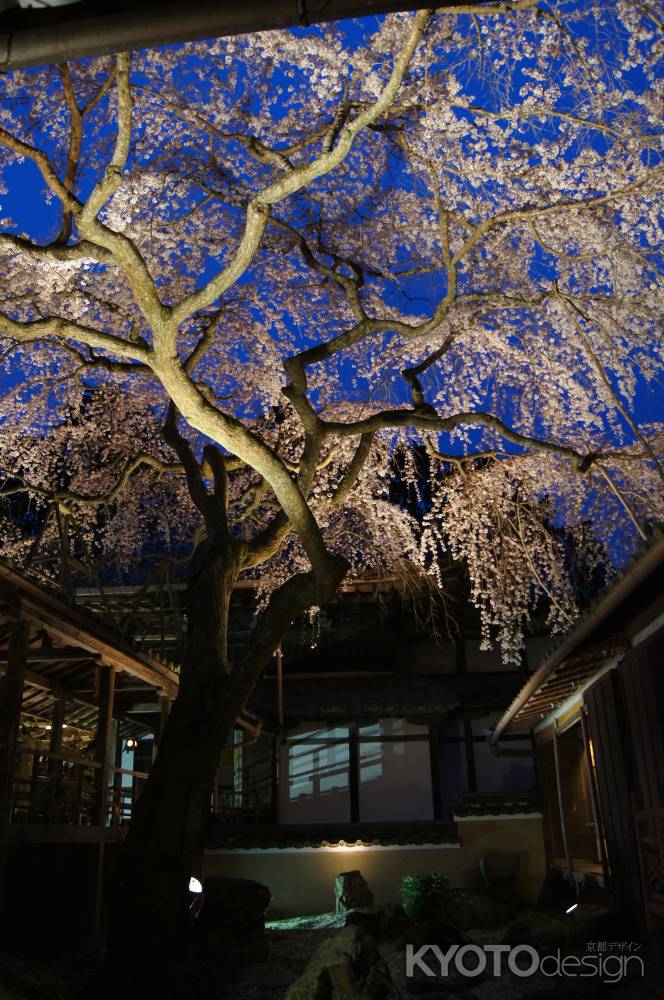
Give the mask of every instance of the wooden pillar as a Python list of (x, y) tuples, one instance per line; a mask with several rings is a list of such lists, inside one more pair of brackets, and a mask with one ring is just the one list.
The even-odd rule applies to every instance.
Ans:
[(61, 753), (64, 721), (65, 705), (64, 698), (56, 697), (53, 704), (50, 743), (50, 752)]
[(123, 802), (122, 795), (122, 788), (123, 776), (121, 772), (122, 766), (122, 738), (119, 724), (115, 722), (113, 728), (112, 745), (114, 748), (113, 757), (116, 770), (113, 775), (112, 786), (113, 790), (112, 801), (112, 805), (110, 815), (110, 826), (120, 825), (121, 821), (122, 807)]
[(271, 775), (272, 793), (272, 823), (279, 823), (279, 801), (278, 797), (279, 789), (278, 781), (279, 777), (279, 758), (281, 751), (282, 739), (274, 735), (272, 742)]
[(171, 704), (171, 700), (169, 696), (162, 693), (159, 698), (160, 717), (156, 743), (158, 747), (161, 740), (170, 712)]
[(27, 622), (18, 621), (13, 628), (9, 640), (7, 670), (5, 674), (0, 699), (0, 899), (3, 898), (4, 877), (9, 839), (9, 828), (13, 798), (19, 729), (27, 660), (27, 646), (29, 630)]
[(583, 738), (585, 766), (590, 795), (592, 812), (599, 859), (602, 866), (605, 886), (608, 886), (608, 860), (606, 856), (604, 834), (598, 800), (594, 768), (591, 751), (585, 707), (581, 712), (580, 718)]
[(464, 720), (463, 725), (464, 729), (465, 751), (467, 769), (468, 787), (468, 792), (472, 794), (477, 793), (477, 781), (472, 724), (469, 720)]
[(31, 779), (28, 809), (28, 821), (33, 822), (40, 818), (39, 807), (39, 792), (41, 784), (40, 779), (40, 755), (36, 751), (32, 756)]
[(106, 803), (112, 763), (113, 706), (115, 683), (115, 672), (113, 667), (109, 665), (101, 665), (96, 668), (98, 672), (98, 700), (99, 708), (96, 747), (96, 760), (100, 766), (97, 772), (97, 800), (95, 810), (95, 821), (97, 825), (105, 826), (106, 812)]
[[(216, 816), (219, 812), (219, 789), (220, 775), (222, 763), (220, 757), (220, 760), (215, 771), (213, 782), (212, 795), (212, 811)], [(222, 752), (222, 758), (223, 756), (223, 750)]]
[[(48, 805), (47, 810), (48, 820), (51, 824), (59, 820), (66, 821), (68, 817), (58, 815), (57, 791), (59, 783), (58, 779), (62, 773), (62, 761), (55, 759), (49, 758), (47, 771), (48, 775)], [(50, 752), (60, 754), (62, 749), (62, 734), (64, 722), (64, 714), (65, 704), (62, 698), (56, 697), (53, 706), (51, 720), (51, 728), (49, 748)]]
[(275, 651), (276, 660), (277, 694), (277, 718), (280, 734), (284, 724), (283, 684), (283, 656), (281, 643)]
[(96, 759), (100, 766), (97, 771), (97, 800), (95, 806), (95, 822), (100, 828), (97, 850), (96, 876), (94, 890), (94, 948), (96, 953), (100, 952), (102, 937), (102, 926), (106, 809), (109, 781), (112, 766), (113, 740), (113, 711), (115, 684), (115, 671), (112, 666), (104, 664), (97, 666), (96, 683), (99, 705), (96, 746)]
[(437, 729), (435, 725), (428, 726), (429, 734), (429, 744), (432, 796), (432, 810), (433, 818), (436, 822), (442, 819), (442, 811), (440, 777), (439, 747), (437, 735)]
[(557, 793), (563, 848), (566, 860), (570, 882), (571, 886), (575, 892), (577, 899), (579, 889), (574, 877), (574, 873), (573, 864), (568, 844), (563, 797), (562, 784), (560, 769), (559, 736), (558, 728), (556, 723), (553, 738), (554, 760)]

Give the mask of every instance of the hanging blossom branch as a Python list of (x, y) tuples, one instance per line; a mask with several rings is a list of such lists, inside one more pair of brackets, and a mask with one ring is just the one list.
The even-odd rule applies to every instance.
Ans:
[[(336, 29), (245, 36), (186, 49), (187, 74), (177, 71), (177, 54), (144, 53), (52, 71), (58, 90), (22, 75), (4, 81), (0, 141), (2, 157), (30, 160), (61, 207), (57, 237), (49, 243), (9, 222), (0, 250), (6, 273), (0, 315), (8, 371), (26, 370), (25, 384), (5, 401), (0, 463), (25, 494), (0, 510), (3, 550), (34, 556), (34, 510), (25, 497), (32, 483), (45, 566), (59, 543), (75, 558), (85, 550), (117, 564), (120, 576), (159, 546), (174, 562), (186, 552), (188, 625), (180, 688), (128, 835), (118, 893), (118, 926), (170, 940), (179, 937), (179, 914), (215, 769), (229, 733), (270, 656), (297, 615), (332, 598), (348, 570), (397, 571), (405, 559), (442, 585), (445, 556), (465, 561), (486, 644), (498, 636), (505, 656), (516, 660), (533, 600), (545, 593), (551, 629), (565, 628), (576, 607), (559, 528), (551, 525), (561, 511), (578, 538), (589, 505), (605, 540), (622, 494), (642, 532), (662, 490), (649, 453), (660, 454), (655, 428), (643, 426), (636, 445), (593, 356), (631, 414), (639, 375), (652, 385), (660, 370), (652, 350), (659, 306), (648, 263), (663, 241), (655, 200), (662, 173), (648, 157), (658, 120), (653, 21), (628, 2), (592, 6), (560, 0), (555, 12), (537, 0), (516, 0), (384, 18), (346, 51)], [(260, 577), (263, 599), (247, 655), (234, 662), (228, 648), (229, 603), (239, 575)], [(511, 109), (504, 119), (474, 113), (478, 81), (490, 110)], [(446, 434), (469, 452), (444, 471)], [(591, 351), (574, 327), (572, 302), (594, 319), (578, 319)], [(22, 116), (26, 103), (44, 141), (35, 141)], [(396, 477), (414, 503), (393, 503)], [(157, 456), (162, 468), (137, 463), (143, 454)], [(71, 378), (60, 384), (63, 350)], [(603, 155), (587, 137), (602, 133)], [(538, 241), (564, 252), (549, 257)], [(142, 89), (132, 91), (131, 68)]]
[[(52, 491), (33, 483), (24, 483), (0, 489), (0, 499), (19, 494), (32, 494), (42, 498), (67, 512), (70, 505), (110, 506), (119, 498), (132, 475), (141, 467), (148, 467), (165, 474), (181, 474), (184, 470), (183, 463), (170, 463), (146, 454), (141, 454), (128, 462), (113, 487), (104, 493), (88, 494), (65, 489)], [(10, 480), (17, 478), (16, 474), (8, 470), (0, 470), (0, 473)]]
[[(457, 64), (438, 95), (428, 82), (430, 36), (442, 51), (458, 43), (435, 17), (423, 11), (408, 20), (404, 38), (397, 43), (400, 20), (385, 33), (396, 54), (387, 73), (374, 76), (375, 54), (368, 54), (357, 75), (371, 82), (364, 94), (351, 100), (345, 79), (337, 92), (343, 95), (324, 124), (317, 120), (280, 141), (272, 138), (275, 123), (266, 118), (261, 127), (247, 117), (247, 130), (222, 131), (215, 122), (229, 117), (192, 109), (154, 87), (135, 87), (142, 99), (133, 104), (129, 55), (120, 55), (86, 104), (77, 102), (74, 77), (67, 66), (61, 70), (64, 103), (70, 113), (62, 179), (51, 156), (2, 129), (0, 145), (34, 163), (64, 211), (60, 235), (48, 246), (11, 233), (0, 235), (0, 244), (39, 265), (93, 262), (110, 275), (111, 300), (124, 280), (130, 293), (112, 322), (95, 299), (100, 330), (81, 307), (74, 320), (37, 306), (15, 304), (16, 312), (0, 317), (0, 331), (17, 345), (54, 341), (85, 365), (116, 375), (152, 374), (189, 426), (230, 453), (222, 462), (231, 497), (252, 516), (258, 534), (243, 543), (246, 566), (255, 566), (295, 536), (317, 574), (329, 575), (329, 553), (319, 521), (354, 498), (366, 506), (376, 501), (363, 483), (378, 455), (382, 433), (412, 429), (421, 433), (431, 456), (474, 472), (473, 460), (508, 457), (499, 445), (457, 457), (434, 445), (435, 437), (475, 425), (530, 453), (568, 459), (578, 473), (601, 464), (659, 459), (649, 436), (618, 407), (641, 446), (638, 453), (553, 421), (532, 422), (462, 398), (449, 372), (482, 325), (504, 329), (500, 351), (521, 334), (514, 315), (534, 316), (543, 327), (561, 304), (570, 316), (594, 300), (621, 316), (632, 300), (597, 286), (590, 295), (529, 279), (526, 252), (518, 278), (505, 248), (525, 234), (545, 248), (566, 242), (567, 234), (598, 228), (590, 252), (559, 250), (560, 261), (590, 261), (622, 252), (635, 258), (634, 247), (604, 238), (610, 212), (633, 213), (636, 200), (652, 198), (663, 171), (636, 158), (627, 116), (613, 129), (605, 98), (581, 96), (573, 114), (559, 109), (553, 85), (512, 108), (481, 109), (455, 91)], [(113, 229), (113, 205), (118, 203), (131, 221), (133, 209), (123, 196), (142, 169), (128, 164), (133, 140), (141, 141), (133, 120), (157, 106), (205, 138), (205, 159), (185, 175), (208, 195), (163, 224), (175, 228), (204, 219), (202, 205), (229, 205), (241, 220), (237, 242), (216, 274), (191, 290), (181, 275), (167, 286), (150, 245), (160, 221), (150, 207), (150, 220)], [(582, 193), (542, 172), (540, 193), (530, 163), (522, 192), (509, 193), (502, 209), (497, 174), (463, 187), (464, 163), (436, 151), (427, 129), (443, 140), (455, 135), (454, 109), (469, 110), (498, 144), (498, 123), (507, 122), (512, 143), (517, 143), (520, 123), (547, 116), (569, 130), (600, 130), (624, 152), (616, 182), (581, 164), (589, 179)], [(221, 384), (251, 342), (250, 325), (239, 352), (223, 354), (223, 341), (234, 342), (232, 288), (258, 311), (259, 295), (245, 292), (276, 248), (284, 260), (284, 283), (275, 278), (266, 299), (296, 288), (306, 274), (314, 277), (313, 295), (327, 295), (326, 309), (303, 311), (307, 334), (285, 360), (266, 348), (265, 377), (278, 384), (278, 365), (283, 363), (288, 380), (282, 391), (300, 425), (285, 447), (242, 413), (256, 401)], [(408, 216), (408, 195), (393, 196), (405, 243), (421, 241), (415, 261), (379, 258), (387, 243), (381, 234), (375, 244), (361, 213), (373, 180), (363, 185), (353, 172), (375, 138), (400, 152), (417, 188), (424, 176), (428, 194), (418, 196), (426, 210)], [(329, 368), (389, 340), (404, 346), (392, 349), (412, 406), (336, 405)], [(116, 130), (111, 154), (87, 200), (77, 195), (84, 117), (104, 100), (114, 107)], [(379, 285), (437, 272), (441, 281), (424, 320), (380, 300)], [(463, 7), (473, 17), (509, 18), (526, 32), (543, 31), (540, 6), (524, 2)], [(215, 475), (209, 462), (181, 435), (170, 434), (170, 447), (187, 454), (190, 492), (202, 501)], [(255, 173), (232, 183), (213, 143), (222, 141), (241, 146)], [(333, 226), (335, 200), (324, 193), (342, 169), (350, 191)], [(200, 229), (200, 242), (226, 246), (222, 223), (212, 214)], [(587, 338), (588, 354), (606, 391), (613, 391), (599, 349)], [(265, 323), (288, 333), (288, 323), (267, 302)], [(430, 383), (439, 375), (450, 391), (449, 402), (435, 396)], [(78, 291), (81, 302), (93, 303), (88, 276)], [(169, 162), (163, 174), (164, 184), (173, 176), (186, 183)], [(422, 75), (414, 87), (406, 77), (412, 68)], [(495, 276), (482, 262), (496, 255)], [(506, 59), (516, 59), (505, 36)], [(547, 361), (543, 339), (536, 346)], [(208, 182), (216, 169), (219, 185)]]
[(132, 240), (99, 222), (97, 215), (118, 188), (130, 149), (132, 109), (129, 54), (121, 54), (117, 60), (117, 135), (113, 154), (101, 180), (95, 186), (84, 205), (70, 193), (45, 154), (0, 129), (0, 142), (19, 155), (28, 157), (38, 166), (46, 183), (74, 218), (79, 230), (91, 243), (101, 246), (121, 268), (153, 335), (153, 347), (126, 343), (122, 339), (59, 320), (23, 324), (5, 317), (0, 320), (0, 330), (18, 339), (29, 340), (48, 334), (73, 339), (149, 364), (188, 423), (238, 456), (268, 480), (287, 516), (304, 543), (315, 571), (327, 576), (330, 562), (318, 525), (301, 492), (278, 457), (235, 418), (213, 408), (187, 375), (177, 354), (177, 327), (199, 310), (207, 307), (241, 278), (259, 248), (271, 206), (297, 192), (312, 181), (334, 170), (347, 156), (358, 133), (387, 110), (397, 94), (412, 57), (431, 15), (422, 11), (415, 16), (404, 47), (398, 55), (387, 83), (375, 103), (343, 127), (334, 148), (317, 156), (311, 163), (293, 169), (264, 189), (247, 207), (245, 233), (231, 263), (200, 290), (189, 295), (172, 309), (163, 304), (139, 250)]

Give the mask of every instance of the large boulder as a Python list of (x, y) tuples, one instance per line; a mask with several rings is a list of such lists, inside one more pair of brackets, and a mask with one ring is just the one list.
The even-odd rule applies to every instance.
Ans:
[(370, 935), (360, 925), (344, 927), (337, 935), (324, 941), (315, 952), (301, 976), (290, 986), (286, 994), (286, 1000), (398, 1000), (400, 994), (393, 983), (387, 966)]
[(402, 906), (398, 904), (388, 904), (379, 908), (364, 908), (347, 911), (345, 917), (344, 926), (361, 926), (374, 937), (385, 940), (393, 940), (412, 930), (412, 924)]
[(335, 909), (338, 914), (352, 910), (373, 907), (373, 894), (368, 884), (358, 869), (338, 874), (335, 881)]
[(436, 872), (424, 875), (405, 875), (402, 881), (401, 891), (404, 908), (410, 918), (432, 930), (436, 927), (443, 940), (448, 940), (452, 943), (459, 938), (460, 932), (470, 929), (491, 929), (506, 923), (510, 915), (508, 907), (484, 893), (477, 893), (450, 886), (448, 879)]
[(487, 853), (480, 858), (479, 865), (486, 892), (498, 900), (508, 903), (516, 901), (517, 897), (517, 891), (516, 884), (521, 862), (521, 854), (516, 851), (493, 851)]
[(473, 929), (492, 929), (503, 926), (507, 923), (511, 915), (510, 908), (485, 893), (473, 892), (457, 888), (449, 890), (446, 902), (446, 916), (449, 922), (462, 931)]
[(204, 901), (197, 920), (198, 931), (205, 943), (216, 951), (224, 950), (238, 962), (263, 961), (267, 957), (268, 947), (265, 937), (265, 913), (271, 900), (270, 890), (264, 885), (249, 879), (208, 876), (204, 884)]

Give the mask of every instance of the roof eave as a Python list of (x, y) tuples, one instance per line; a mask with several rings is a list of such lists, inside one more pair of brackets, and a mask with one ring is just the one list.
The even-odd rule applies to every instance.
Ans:
[(654, 542), (647, 551), (630, 566), (615, 584), (604, 593), (593, 607), (578, 623), (561, 643), (544, 660), (540, 666), (523, 687), (515, 699), (498, 722), (489, 740), (491, 744), (496, 744), (501, 736), (510, 728), (516, 728), (513, 724), (517, 715), (563, 661), (573, 653), (609, 616), (623, 601), (629, 597), (640, 584), (664, 562), (664, 536)]

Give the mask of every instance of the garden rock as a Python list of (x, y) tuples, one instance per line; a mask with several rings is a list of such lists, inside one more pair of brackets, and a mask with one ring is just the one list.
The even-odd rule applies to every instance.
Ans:
[(264, 960), (269, 952), (265, 936), (265, 912), (271, 900), (270, 890), (264, 885), (249, 879), (208, 876), (204, 884), (204, 900), (197, 922), (198, 931), (205, 943), (216, 951), (223, 949), (239, 963)]
[(322, 943), (311, 958), (304, 972), (289, 988), (286, 994), (286, 1000), (376, 1000), (398, 1000), (400, 993), (393, 984), (387, 965), (381, 956), (371, 936), (360, 925), (344, 927), (338, 934)]
[(361, 926), (371, 935), (382, 940), (389, 940), (397, 938), (413, 927), (401, 904), (388, 904), (380, 908), (361, 908), (350, 910), (346, 913), (344, 926)]
[(470, 929), (492, 929), (505, 924), (509, 917), (509, 909), (503, 904), (483, 893), (478, 893), (460, 889), (450, 889), (447, 894), (446, 905), (446, 920), (462, 931)]
[(351, 910), (373, 907), (373, 895), (368, 884), (358, 869), (338, 874), (335, 881), (335, 909), (338, 914)]
[(386, 939), (393, 939), (403, 934), (411, 929), (412, 924), (402, 905), (390, 903), (381, 908), (379, 912), (379, 937)]
[(509, 902), (517, 899), (516, 881), (520, 866), (520, 853), (513, 851), (494, 851), (486, 854), (480, 858), (479, 865), (485, 888), (487, 893), (495, 898), (505, 902)]

